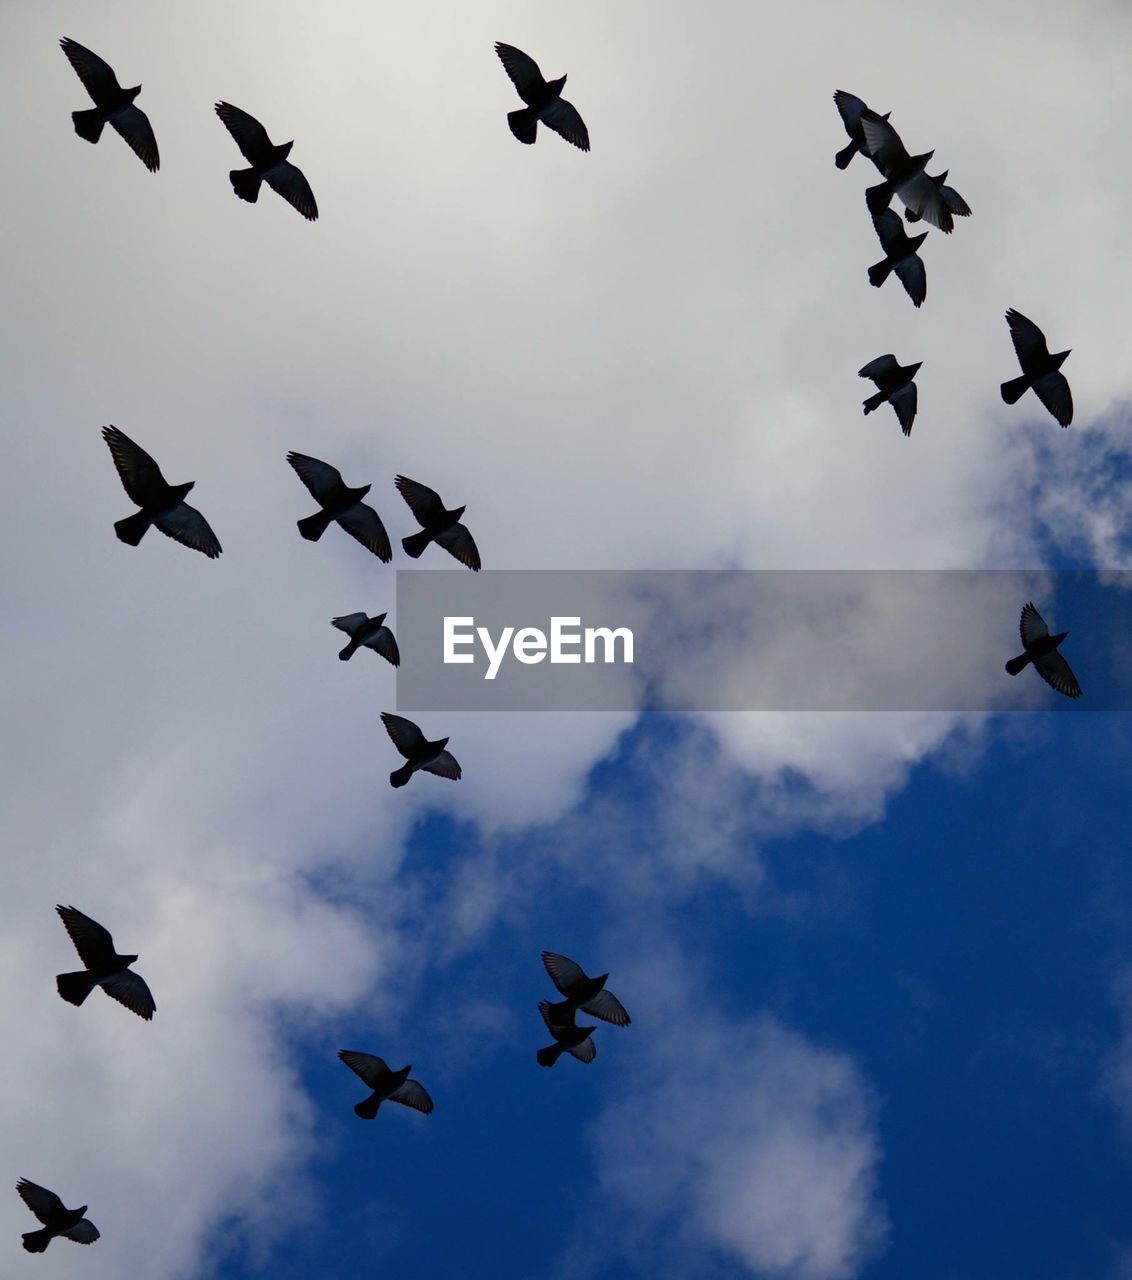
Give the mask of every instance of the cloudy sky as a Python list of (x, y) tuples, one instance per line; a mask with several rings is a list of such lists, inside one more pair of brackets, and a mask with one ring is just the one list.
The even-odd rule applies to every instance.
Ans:
[[(393, 672), (369, 652), (339, 664), (332, 615), (392, 608), (396, 574), (335, 529), (311, 545), (293, 527), (313, 504), (283, 459), (290, 448), (328, 459), (372, 493), (396, 543), (414, 528), (391, 480), (404, 472), (466, 507), (486, 567), (514, 569), (901, 569), (1130, 567), (1128, 169), (1132, 14), (1122, 0), (1062, 4), (730, 3), (342, 3), (47, 1), (3, 12), (5, 298), (3, 324), (4, 882), (0, 936), (0, 1149), (5, 1169), (88, 1205), (102, 1240), (26, 1256), (17, 1237), (35, 1224), (13, 1192), (0, 1199), (5, 1276), (283, 1279), (347, 1275), (640, 1278), (1126, 1280), (1132, 1273), (1132, 873), (1127, 860), (1131, 732), (1121, 715), (476, 713), (429, 713), (424, 728), (450, 736), (465, 778), (387, 785), (397, 760), (377, 718), (397, 703)], [(929, 298), (917, 312), (896, 282), (870, 290), (865, 271), (881, 255), (864, 209), (865, 162), (838, 173), (837, 87), (862, 95), (950, 173), (975, 215), (924, 245)], [(139, 441), (208, 516), (225, 550), (214, 563), (152, 532), (136, 550), (117, 542), (111, 524), (131, 511), (100, 436), (109, 422)], [(538, 1070), (543, 947), (603, 972), (634, 1017), (629, 1030), (601, 1027), (596, 1062)], [(97, 994), (79, 1010), (56, 997), (53, 975), (76, 966), (56, 902), (103, 920), (152, 986), (159, 1011), (149, 1026)], [(141, 96), (163, 156), (153, 176), (109, 130), (96, 148), (75, 137), (68, 114), (90, 103), (57, 44), (64, 34), (100, 53)], [(310, 179), (322, 216), (312, 226), (267, 190), (254, 207), (234, 198), (226, 173), (244, 163), (211, 106), (223, 98), (259, 117)], [(517, 98), (491, 47), (496, 39), (523, 47), (566, 86), (591, 131), (589, 156), (547, 133), (526, 149), (506, 129)], [(1002, 312), (1027, 313), (1069, 357), (1076, 420), (1062, 432), (1031, 396), (1007, 410), (996, 388), (1018, 371)], [(437, 1103), (432, 1117), (387, 1107), (371, 1126), (353, 1117), (360, 1084), (334, 1057), (347, 1046), (410, 1063)], [(860, 365), (884, 351), (922, 362), (919, 418), (906, 441), (888, 409), (864, 419)], [(1088, 703), (1088, 623), (1048, 578), (1038, 606), (1078, 644)], [(987, 620), (987, 662), (1015, 652), (1018, 598)]]

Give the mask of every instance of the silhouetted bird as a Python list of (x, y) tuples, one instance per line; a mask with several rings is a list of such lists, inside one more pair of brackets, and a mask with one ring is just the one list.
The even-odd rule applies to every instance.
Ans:
[[(861, 98), (842, 90), (837, 90), (833, 97), (847, 134), (851, 142), (835, 155), (835, 163), (838, 169), (844, 170), (858, 153), (869, 156), (868, 147), (861, 124), (862, 113), (870, 110)], [(885, 113), (880, 119), (887, 121), (891, 113)]]
[(100, 1232), (85, 1216), (88, 1206), (84, 1205), (77, 1209), (69, 1210), (55, 1193), (26, 1179), (20, 1179), (16, 1188), (23, 1201), (43, 1225), (42, 1229), (22, 1234), (23, 1248), (30, 1253), (44, 1253), (52, 1239), (62, 1236), (78, 1243), (89, 1245), (99, 1239)]
[(124, 488), (129, 498), (142, 509), (138, 512), (115, 522), (114, 526), (118, 539), (136, 547), (152, 524), (171, 538), (212, 558), (219, 557), (222, 549), (213, 531), (202, 514), (183, 500), (193, 488), (195, 481), (172, 486), (167, 483), (154, 459), (115, 426), (103, 427), (102, 434), (109, 448)]
[(287, 160), (294, 141), (278, 145), (272, 144), (263, 126), (252, 116), (226, 102), (219, 102), (214, 109), (236, 142), (242, 154), (252, 167), (248, 169), (231, 171), (229, 175), (233, 189), (240, 199), (253, 203), (257, 202), (260, 186), (264, 181), (307, 219), (312, 221), (318, 219), (318, 210), (313, 193), (302, 171)]
[(596, 1026), (576, 1026), (574, 1019), (574, 1013), (571, 1008), (567, 1022), (552, 1021), (550, 1003), (543, 1001), (537, 1007), (555, 1043), (537, 1051), (536, 1057), (540, 1066), (553, 1067), (563, 1052), (567, 1052), (585, 1064), (592, 1062), (596, 1056), (596, 1047), (591, 1037)]
[(467, 567), (478, 572), (481, 566), (479, 553), (471, 534), (459, 520), (467, 506), (448, 511), (436, 492), (424, 485), (400, 475), (395, 478), (396, 486), (422, 527), (422, 531), (402, 539), (403, 550), (412, 558), (419, 558), (433, 540)]
[[(949, 171), (945, 170), (941, 174), (933, 176), (928, 175), (930, 181), (935, 185), (944, 204), (950, 213), (955, 216), (964, 217), (970, 216), (972, 211), (961, 195), (953, 188), (945, 184)], [(920, 221), (923, 215), (912, 208), (906, 208), (904, 216), (908, 222), (915, 222)]]
[(423, 770), (451, 780), (458, 780), (462, 777), (460, 765), (446, 749), (449, 737), (434, 741), (428, 741), (418, 726), (406, 718), (383, 711), (381, 718), (394, 745), (408, 762), (390, 774), (391, 785), (396, 788), (406, 785), (414, 772)]
[(76, 134), (94, 145), (99, 141), (103, 128), (108, 122), (126, 142), (152, 173), (159, 169), (159, 154), (153, 130), (145, 113), (133, 104), (141, 89), (140, 85), (125, 90), (121, 87), (112, 68), (101, 58), (75, 41), (65, 37), (60, 42), (60, 46), (95, 104), (94, 108), (71, 112)]
[(898, 215), (890, 209), (873, 216), (873, 224), (886, 255), (885, 259), (867, 269), (869, 283), (880, 288), (893, 270), (916, 307), (921, 306), (926, 297), (926, 269), (917, 251), (929, 233), (925, 232), (912, 237), (908, 236)]
[(432, 1114), (434, 1105), (427, 1091), (416, 1081), (408, 1078), (412, 1068), (411, 1064), (397, 1071), (392, 1071), (380, 1057), (357, 1051), (343, 1050), (337, 1055), (373, 1092), (370, 1097), (355, 1105), (354, 1111), (362, 1119), (371, 1120), (375, 1118), (382, 1102), (389, 1100), (403, 1104), (425, 1114)]
[(1070, 424), (1074, 413), (1070, 386), (1060, 369), (1071, 350), (1050, 354), (1043, 332), (1030, 320), (1014, 309), (1005, 312), (1012, 339), (1023, 374), (1001, 384), (1001, 396), (1007, 404), (1015, 404), (1027, 390), (1032, 388), (1041, 402), (1064, 429)]
[(547, 1024), (562, 1026), (573, 1024), (575, 1011), (579, 1008), (590, 1015), (620, 1027), (629, 1026), (631, 1019), (625, 1008), (613, 994), (605, 989), (608, 973), (590, 978), (576, 962), (559, 954), (542, 951), (542, 961), (555, 986), (565, 998), (562, 1002), (547, 1005)]
[[(866, 194), (869, 210), (875, 215), (887, 208), (894, 194), (917, 215), (947, 234), (953, 231), (953, 212), (936, 181), (926, 176), (925, 167), (935, 151), (913, 156), (909, 154), (894, 126), (874, 112), (867, 110), (862, 113), (861, 124), (870, 156), (886, 181), (867, 190)], [(965, 210), (965, 203), (954, 193)]]
[(901, 366), (893, 354), (886, 354), (874, 359), (859, 370), (858, 376), (872, 380), (879, 390), (863, 402), (866, 416), (886, 402), (891, 403), (905, 435), (910, 435), (917, 410), (917, 389), (914, 379), (923, 362), (918, 362), (909, 366)]
[(542, 122), (569, 142), (585, 152), (590, 150), (588, 131), (577, 110), (560, 96), (568, 76), (547, 83), (535, 61), (516, 47), (496, 41), (495, 50), (526, 107), (507, 114), (508, 124), (514, 136), (524, 144), (533, 144), (536, 140), (538, 121)]
[(1081, 697), (1082, 690), (1068, 663), (1057, 649), (1069, 633), (1063, 632), (1051, 636), (1046, 624), (1031, 601), (1022, 608), (1020, 623), (1020, 636), (1025, 651), (1005, 664), (1006, 671), (1014, 677), (1031, 663), (1040, 675), (1052, 688), (1071, 698)]
[(147, 1021), (153, 1018), (156, 1007), (153, 997), (144, 979), (128, 969), (139, 956), (117, 954), (111, 934), (104, 927), (73, 907), (57, 905), (56, 909), (85, 967), (84, 971), (57, 975), (57, 986), (60, 996), (72, 1005), (81, 1006), (95, 986), (101, 986), (105, 992)]
[(315, 458), (292, 451), (288, 453), (287, 460), (322, 508), (320, 512), (296, 522), (302, 537), (317, 542), (329, 525), (334, 521), (382, 561), (388, 563), (392, 557), (392, 550), (385, 527), (374, 509), (361, 501), (371, 488), (371, 483), (356, 489), (345, 486), (340, 472), (334, 467)]
[(341, 660), (349, 660), (360, 646), (372, 649), (397, 668), (400, 662), (396, 640), (391, 630), (383, 624), (387, 614), (383, 613), (370, 618), (363, 612), (332, 618), (332, 625), (350, 636), (350, 642), (338, 653)]

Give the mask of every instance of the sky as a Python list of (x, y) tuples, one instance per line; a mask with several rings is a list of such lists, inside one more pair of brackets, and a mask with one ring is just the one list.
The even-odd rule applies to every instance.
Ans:
[[(1132, 877), (1126, 856), (1132, 728), (1123, 714), (1089, 710), (1088, 640), (1104, 622), (1042, 570), (1131, 567), (1126, 217), (1132, 178), (1118, 162), (1131, 109), (1132, 14), (1117, 0), (912, 9), (887, 0), (778, 6), (582, 0), (568, 9), (513, 3), (45, 3), (3, 9), (5, 229), (3, 546), (4, 929), (0, 930), (0, 1146), (6, 1168), (88, 1206), (102, 1239), (25, 1255), (17, 1238), (35, 1223), (14, 1192), (0, 1198), (6, 1276), (243, 1280), (376, 1273), (525, 1280), (699, 1276), (772, 1280), (1127, 1280), (1132, 1274)], [(395, 544), (413, 528), (391, 482), (404, 473), (463, 503), (486, 569), (1024, 569), (1047, 591), (1036, 603), (1082, 657), (1083, 705), (1071, 716), (1036, 679), (1033, 712), (429, 712), (423, 727), (449, 737), (465, 776), (388, 787), (397, 760), (378, 717), (397, 704), (393, 671), (369, 652), (339, 664), (333, 615), (393, 609), (397, 575), (335, 529), (315, 546), (293, 528), (312, 503), (284, 460), (290, 449), (327, 459), (371, 491)], [(861, 95), (949, 173), (975, 214), (925, 243), (926, 305), (865, 279), (880, 253), (864, 208), (865, 161), (839, 173), (838, 87)], [(207, 515), (225, 550), (215, 563), (153, 533), (131, 549), (111, 529), (130, 510), (99, 432), (109, 422), (140, 442)], [(597, 1061), (538, 1069), (544, 947), (605, 972), (634, 1022), (597, 1032)], [(151, 1025), (96, 994), (79, 1010), (57, 998), (53, 976), (76, 966), (54, 904), (70, 903), (107, 925), (155, 992)], [(75, 136), (68, 114), (89, 104), (57, 41), (87, 44), (141, 92), (162, 153), (155, 176), (110, 132), (93, 148)], [(248, 206), (228, 186), (240, 154), (211, 109), (221, 99), (255, 114), (309, 177), (321, 214), (311, 225), (270, 192)], [(517, 98), (491, 46), (515, 43), (566, 85), (593, 141), (588, 156), (547, 133), (525, 148), (506, 129)], [(1034, 318), (1067, 361), (1077, 415), (1062, 432), (1031, 396), (1007, 409), (997, 387), (1018, 370), (1002, 314), (1011, 306)], [(344, 1047), (411, 1064), (437, 1109), (355, 1118), (361, 1084), (335, 1057)], [(863, 418), (858, 367), (883, 352), (921, 361), (919, 418), (906, 440), (889, 409)], [(1020, 600), (1009, 594), (987, 627), (987, 662), (1013, 655)]]

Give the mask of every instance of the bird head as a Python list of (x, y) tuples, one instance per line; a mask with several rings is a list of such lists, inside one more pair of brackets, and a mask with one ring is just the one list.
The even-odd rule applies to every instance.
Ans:
[(923, 361), (917, 362), (912, 365), (907, 367), (910, 374), (913, 378), (915, 375), (922, 366)]
[(85, 1216), (89, 1206), (84, 1204), (75, 1211), (81, 1216)]
[(383, 624), (387, 614), (383, 612), (373, 618), (373, 622), (377, 625)]
[(456, 519), (460, 519), (466, 510), (466, 504), (456, 509), (452, 513)]
[(442, 750), (445, 749), (450, 739), (448, 736), (438, 741), (438, 750)]
[(927, 237), (928, 233), (924, 232), (914, 237), (909, 237), (909, 245), (911, 250), (915, 252), (919, 247)]
[(135, 963), (139, 958), (137, 954), (124, 956), (123, 958), (128, 965)]
[(367, 495), (372, 486), (372, 481), (354, 491), (360, 496)]
[(892, 112), (888, 112), (883, 114), (880, 118), (886, 121), (890, 118)]
[(1055, 648), (1057, 646), (1069, 635), (1068, 631), (1056, 634), (1050, 638)]
[(1060, 368), (1061, 365), (1071, 353), (1071, 349), (1059, 353), (1055, 353), (1051, 358), (1054, 363), (1054, 368)]
[(924, 154), (911, 157), (913, 162), (922, 170), (934, 155), (934, 149)]
[(567, 80), (567, 76), (564, 75), (558, 79), (548, 83), (548, 88), (558, 94), (560, 94)]
[(195, 481), (190, 481), (182, 484), (170, 487), (177, 495), (179, 500), (183, 500), (188, 493), (195, 487)]
[(931, 180), (937, 185), (942, 185), (947, 179), (949, 171), (945, 170)]
[(124, 91), (131, 102), (141, 93), (142, 85), (135, 86)]
[(279, 159), (284, 159), (288, 156), (294, 144), (293, 140), (281, 145), (278, 148)]

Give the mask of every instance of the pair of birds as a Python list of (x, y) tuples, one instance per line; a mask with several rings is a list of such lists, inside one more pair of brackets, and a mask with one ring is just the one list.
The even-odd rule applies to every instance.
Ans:
[(540, 1066), (552, 1067), (564, 1051), (587, 1065), (596, 1058), (596, 1048), (592, 1036), (597, 1026), (577, 1025), (576, 1018), (578, 1010), (619, 1027), (627, 1027), (631, 1021), (629, 1014), (614, 994), (605, 989), (608, 973), (591, 977), (574, 961), (560, 954), (543, 951), (541, 957), (546, 971), (563, 999), (553, 1003), (544, 1000), (537, 1006), (554, 1043), (537, 1051), (536, 1058)]

